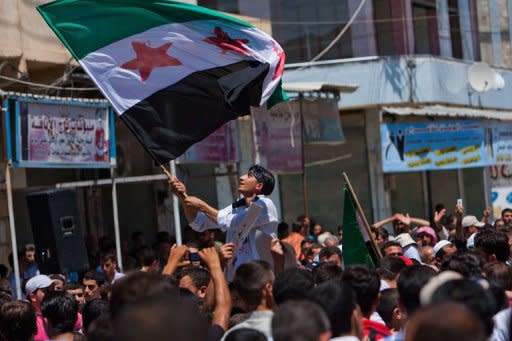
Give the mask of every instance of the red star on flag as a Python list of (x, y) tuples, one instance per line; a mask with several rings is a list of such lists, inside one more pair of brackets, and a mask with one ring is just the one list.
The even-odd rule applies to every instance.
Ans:
[(276, 67), (272, 80), (276, 79), (282, 75), (284, 71), (285, 61), (285, 55), (284, 50), (279, 47), (274, 40), (273, 42), (272, 40), (273, 50), (277, 55), (279, 59), (279, 63)]
[(215, 36), (208, 37), (203, 40), (210, 44), (215, 45), (221, 48), (224, 55), (228, 51), (232, 51), (246, 56), (250, 55), (245, 46), (249, 41), (248, 39), (240, 39), (232, 38), (225, 32), (219, 27), (215, 27), (214, 32)]
[(177, 59), (167, 54), (167, 50), (172, 46), (172, 43), (167, 43), (155, 48), (150, 47), (144, 43), (135, 41), (131, 43), (136, 55), (136, 58), (122, 64), (121, 68), (132, 70), (138, 70), (141, 77), (141, 81), (146, 81), (155, 67), (162, 67), (182, 65), (182, 63)]

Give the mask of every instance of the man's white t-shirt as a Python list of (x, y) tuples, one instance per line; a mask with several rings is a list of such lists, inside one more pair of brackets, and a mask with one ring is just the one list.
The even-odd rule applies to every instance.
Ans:
[[(260, 213), (252, 225), (248, 227), (250, 231), (247, 238), (242, 241), (235, 256), (234, 266), (236, 269), (239, 265), (252, 260), (257, 260), (261, 258), (257, 247), (257, 240), (264, 234), (268, 234), (277, 233), (278, 220), (276, 207), (269, 198), (261, 197), (256, 197), (253, 201), (251, 205), (257, 205), (261, 207)], [(250, 207), (243, 205), (243, 201), (239, 201), (234, 204), (218, 211), (218, 216), (216, 222), (211, 219), (201, 212), (198, 213), (195, 219), (190, 225), (195, 231), (202, 232), (209, 229), (219, 228), (227, 234), (226, 240), (229, 242), (233, 240), (236, 235), (240, 233), (243, 227), (243, 223), (247, 216)]]

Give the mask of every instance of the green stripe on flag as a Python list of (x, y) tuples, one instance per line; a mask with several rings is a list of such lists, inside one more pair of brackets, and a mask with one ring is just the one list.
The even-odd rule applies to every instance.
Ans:
[(252, 27), (252, 25), (244, 21), (204, 7), (168, 0), (60, 0), (37, 7), (37, 9), (54, 32), (78, 61), (88, 54), (119, 40), (161, 25), (198, 20), (217, 20), (246, 27)]
[(344, 265), (346, 266), (354, 264), (365, 264), (374, 269), (374, 264), (370, 256), (365, 242), (363, 238), (357, 218), (357, 214), (352, 197), (347, 185), (345, 183), (344, 190), (344, 200), (343, 223), (343, 239), (342, 243), (343, 247), (343, 257)]
[(287, 94), (282, 87), (282, 82), (281, 80), (273, 93), (270, 97), (267, 102), (267, 109), (269, 109), (281, 102), (288, 101), (289, 99), (288, 95)]

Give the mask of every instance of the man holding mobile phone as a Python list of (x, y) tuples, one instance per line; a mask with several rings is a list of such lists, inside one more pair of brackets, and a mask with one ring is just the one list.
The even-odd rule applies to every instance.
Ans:
[[(275, 182), (274, 177), (270, 172), (260, 165), (253, 165), (247, 173), (240, 177), (238, 191), (242, 195), (240, 199), (231, 205), (220, 210), (215, 209), (199, 198), (187, 195), (185, 185), (175, 177), (170, 181), (171, 191), (179, 197), (182, 201), (186, 217), (191, 227), (196, 231), (201, 232), (211, 229), (219, 228), (227, 233), (227, 242), (237, 241), (233, 265), (235, 269), (240, 265), (249, 261), (264, 258), (271, 258), (269, 245), (271, 240), (270, 234), (277, 233), (278, 218), (276, 208), (272, 200), (266, 197), (272, 193)], [(261, 243), (261, 239), (268, 239), (268, 243)], [(258, 244), (267, 245), (267, 248), (258, 247)], [(257, 205), (256, 209), (250, 210), (251, 205)]]

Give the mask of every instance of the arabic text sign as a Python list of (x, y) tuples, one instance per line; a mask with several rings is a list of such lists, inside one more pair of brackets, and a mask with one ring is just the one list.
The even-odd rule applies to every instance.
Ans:
[(179, 158), (179, 163), (231, 163), (238, 162), (239, 160), (240, 149), (238, 141), (238, 126), (236, 121), (231, 121), (225, 124), (203, 140), (197, 143), (190, 148), (181, 156)]
[(19, 111), (17, 136), (22, 138), (18, 140), (18, 160), (24, 162), (59, 165), (64, 164), (68, 165), (73, 164), (80, 166), (85, 164), (109, 167), (111, 162), (110, 153), (109, 112), (107, 107), (82, 106), (62, 104), (54, 104), (23, 102), (19, 102)]
[[(337, 100), (335, 99), (302, 99), (302, 105), (304, 124), (304, 142), (307, 144), (341, 144), (345, 142), (345, 140), (341, 126)], [(296, 101), (293, 105), (297, 105)]]
[(256, 150), (266, 167), (270, 170), (279, 174), (296, 173), (302, 173), (302, 157), (300, 116), (298, 102), (283, 102), (276, 105), (269, 110), (262, 107), (256, 108), (252, 108), (252, 116), (254, 120), (255, 130), (255, 140)]
[(382, 157), (384, 172), (397, 172), (480, 167), (486, 166), (494, 163), (488, 143), (483, 125), (479, 121), (470, 120), (466, 121), (442, 121), (419, 123), (381, 124), (381, 137)]

